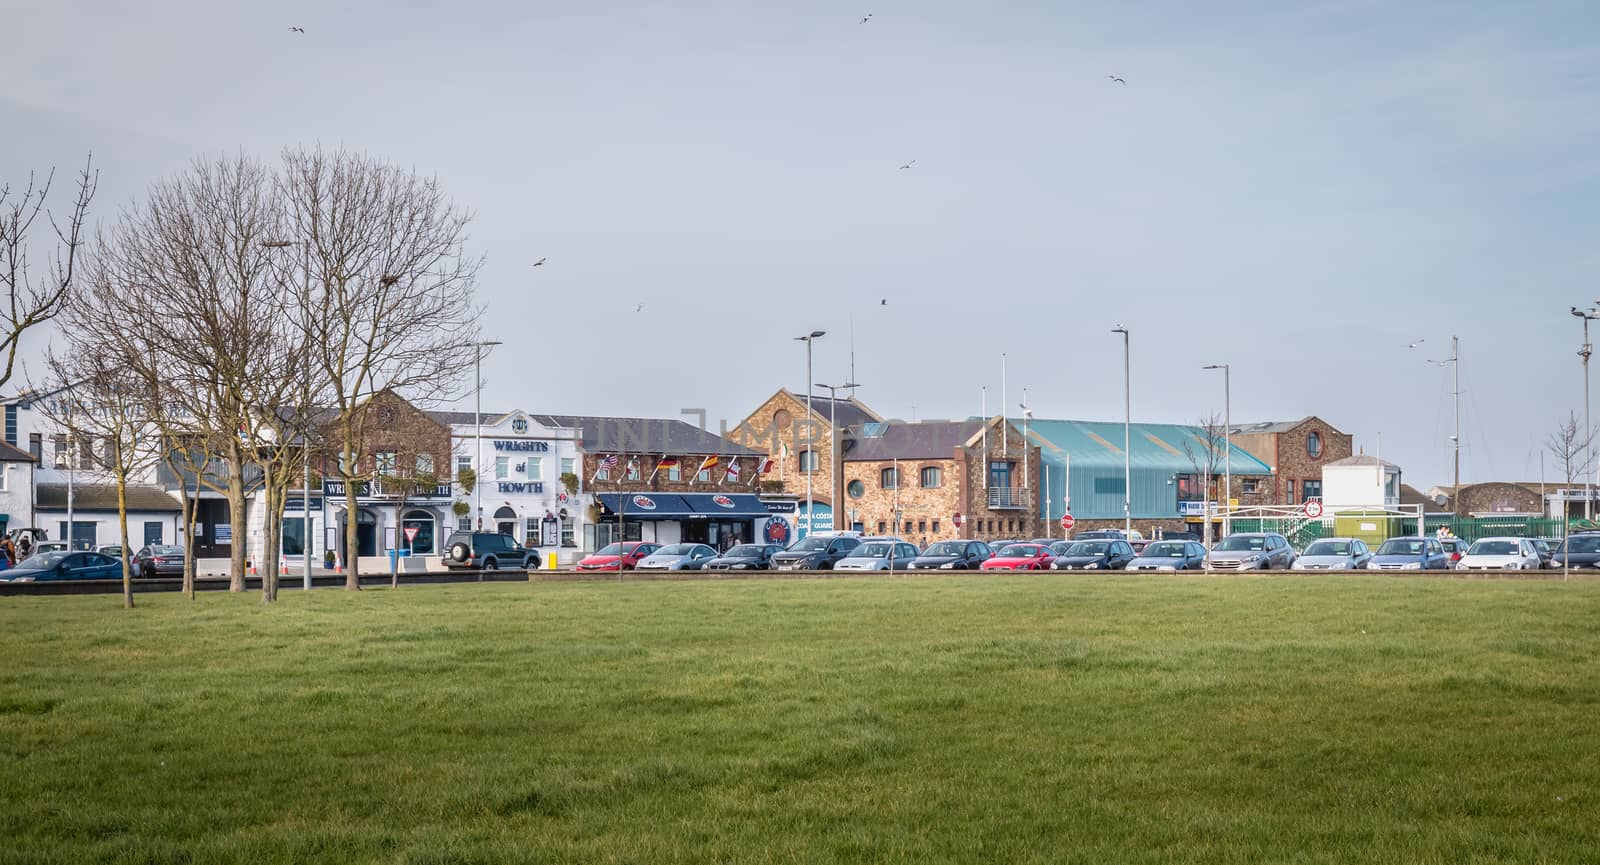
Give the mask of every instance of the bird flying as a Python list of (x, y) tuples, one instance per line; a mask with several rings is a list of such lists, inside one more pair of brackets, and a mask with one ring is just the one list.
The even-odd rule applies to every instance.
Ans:
[(536, 267), (544, 265), (547, 260), (547, 257), (543, 257), (535, 262), (534, 262), (532, 266)]
[(1105, 75), (1106, 78), (1120, 84), (1126, 85), (1126, 81), (1122, 78), (1112, 75)]
[(305, 32), (304, 28), (296, 26), (290, 26), (289, 30), (297, 33), (304, 34)]
[(859, 20), (861, 24), (867, 23), (873, 17), (872, 13), (869, 13)]
[(638, 313), (643, 311), (644, 305), (641, 303), (636, 305), (635, 312)]
[(1416, 348), (1425, 342), (1425, 339), (1420, 339), (1408, 345), (1408, 349), (1414, 349)]
[(887, 305), (887, 299), (885, 298), (880, 300), (880, 305), (885, 306)]
[(905, 170), (910, 168), (915, 165), (917, 160), (914, 159), (900, 166), (899, 165), (899, 170)]

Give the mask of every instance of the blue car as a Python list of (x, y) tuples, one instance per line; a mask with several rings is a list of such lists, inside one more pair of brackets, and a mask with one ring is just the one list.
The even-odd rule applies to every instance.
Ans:
[(1451, 558), (1437, 538), (1398, 537), (1387, 539), (1366, 565), (1369, 570), (1450, 570)]
[(120, 560), (94, 552), (55, 551), (37, 554), (25, 559), (14, 567), (0, 573), (0, 579), (12, 582), (54, 581), (61, 580), (119, 580), (123, 577)]

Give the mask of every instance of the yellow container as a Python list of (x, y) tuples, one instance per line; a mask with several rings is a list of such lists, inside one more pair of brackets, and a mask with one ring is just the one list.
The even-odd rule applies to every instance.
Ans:
[(558, 567), (558, 554), (554, 552), (547, 553), (546, 569), (551, 570), (556, 570)]

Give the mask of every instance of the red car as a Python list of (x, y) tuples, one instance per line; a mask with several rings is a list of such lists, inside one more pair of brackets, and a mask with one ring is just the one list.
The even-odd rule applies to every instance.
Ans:
[(982, 563), (979, 570), (986, 571), (1042, 570), (1047, 568), (1056, 554), (1047, 546), (1029, 543), (1014, 543), (1000, 549), (995, 555)]
[(658, 550), (661, 545), (647, 542), (629, 542), (621, 544), (613, 543), (582, 559), (576, 566), (578, 570), (599, 571), (614, 571), (635, 569), (639, 561)]

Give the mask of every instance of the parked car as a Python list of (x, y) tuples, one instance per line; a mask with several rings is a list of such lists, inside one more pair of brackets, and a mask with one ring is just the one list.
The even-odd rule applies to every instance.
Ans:
[[(1591, 568), (1600, 568), (1600, 532), (1572, 533), (1561, 546), (1557, 548), (1552, 557), (1551, 567), (1558, 568), (1568, 567), (1572, 569)], [(1570, 558), (1570, 566), (1566, 563)]]
[(999, 540), (987, 542), (990, 552), (991, 557), (997, 554), (1002, 549), (1007, 546), (1022, 543), (1028, 543), (1028, 541), (1021, 539), (1002, 539)]
[(134, 556), (132, 566), (138, 576), (149, 578), (161, 575), (182, 574), (184, 567), (184, 551), (181, 546), (159, 545), (152, 545), (141, 548)]
[(102, 555), (120, 560), (123, 554), (124, 548), (121, 544), (114, 544), (110, 545), (102, 545), (93, 550)]
[(1215, 544), (1209, 555), (1209, 567), (1220, 570), (1255, 570), (1288, 569), (1293, 565), (1296, 555), (1294, 549), (1280, 533), (1237, 533), (1224, 538)]
[(653, 553), (660, 548), (659, 544), (647, 542), (634, 541), (622, 543), (612, 543), (580, 560), (576, 566), (577, 570), (596, 571), (614, 571), (635, 569), (639, 561)]
[(1559, 540), (1540, 537), (1530, 538), (1540, 559), (1540, 568), (1550, 568), (1553, 560), (1554, 550), (1560, 544)]
[(1458, 537), (1451, 536), (1439, 539), (1442, 548), (1449, 557), (1452, 563), (1457, 562), (1464, 556), (1469, 546), (1466, 541)]
[(1367, 570), (1392, 570), (1449, 569), (1451, 561), (1438, 539), (1417, 537), (1399, 537), (1386, 540), (1368, 563)]
[(1122, 570), (1136, 557), (1130, 542), (1122, 540), (1075, 540), (1062, 549), (1052, 551), (1056, 554), (1049, 567), (1053, 570)]
[(719, 556), (705, 563), (704, 570), (764, 570), (769, 568), (771, 556), (784, 548), (780, 545), (766, 544), (741, 544), (731, 548)]
[(663, 546), (638, 561), (635, 569), (640, 570), (680, 571), (699, 570), (707, 563), (717, 556), (716, 551), (706, 544), (692, 543), (680, 543)]
[(1128, 536), (1121, 530), (1109, 529), (1099, 529), (1095, 530), (1087, 530), (1074, 535), (1073, 540), (1109, 539), (1122, 540), (1129, 540)]
[(1314, 540), (1293, 563), (1292, 570), (1353, 570), (1365, 568), (1373, 555), (1369, 547), (1360, 538), (1342, 537), (1331, 537)]
[(39, 541), (33, 547), (31, 555), (50, 552), (63, 552), (68, 551), (68, 545), (62, 541)]
[(1200, 535), (1196, 533), (1187, 531), (1163, 531), (1153, 540), (1176, 540), (1191, 541), (1199, 543), (1203, 540)]
[(1206, 562), (1206, 550), (1202, 544), (1192, 541), (1161, 540), (1148, 542), (1145, 547), (1124, 569), (1130, 571), (1144, 571), (1148, 570), (1163, 571), (1196, 570), (1203, 568)]
[(862, 543), (861, 537), (850, 535), (814, 534), (797, 541), (785, 550), (772, 556), (772, 565), (775, 570), (831, 570), (835, 564)]
[(1531, 539), (1515, 537), (1489, 537), (1477, 539), (1469, 548), (1467, 552), (1454, 567), (1459, 570), (1531, 570), (1540, 568), (1542, 563)]
[(981, 564), (980, 571), (1003, 571), (1042, 570), (1048, 566), (1054, 555), (1053, 551), (1047, 546), (1029, 543), (1014, 543), (1002, 548), (992, 557)]
[(456, 531), (449, 536), (444, 547), (443, 565), (449, 569), (494, 570), (504, 567), (530, 570), (539, 568), (538, 551), (524, 548), (511, 536), (493, 532), (478, 532)]
[(835, 570), (876, 571), (903, 570), (920, 555), (915, 545), (897, 538), (868, 538), (833, 566)]
[(71, 580), (103, 580), (122, 579), (121, 561), (95, 552), (78, 552), (54, 551), (34, 554), (10, 569), (0, 572), (0, 579), (12, 582), (25, 582)]
[(992, 555), (992, 550), (986, 543), (970, 539), (937, 542), (931, 545), (907, 565), (907, 570), (969, 570), (977, 568)]

